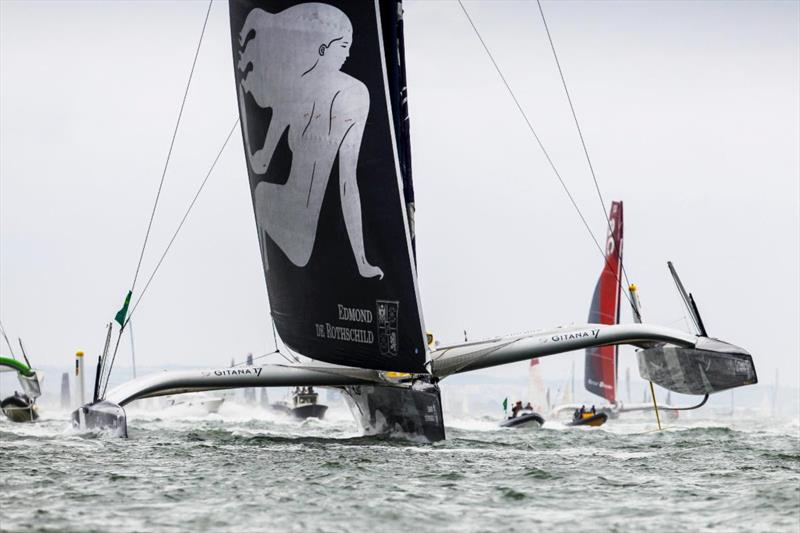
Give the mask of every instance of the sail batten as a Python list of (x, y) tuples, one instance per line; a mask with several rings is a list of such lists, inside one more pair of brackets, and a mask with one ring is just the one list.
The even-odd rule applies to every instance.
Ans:
[(370, 4), (336, 1), (323, 3), (280, 0), (230, 0), (231, 34), (243, 139), (260, 248), (273, 321), (282, 341), (291, 349), (312, 359), (355, 367), (425, 373), (426, 346), (416, 275), (413, 239), (413, 187), (410, 177), (410, 149), (407, 121), (403, 121), (405, 80), (402, 45), (401, 6), (397, 0), (376, 0)]

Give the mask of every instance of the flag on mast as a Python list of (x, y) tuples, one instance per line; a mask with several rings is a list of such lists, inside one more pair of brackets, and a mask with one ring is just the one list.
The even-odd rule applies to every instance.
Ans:
[(115, 321), (122, 327), (124, 326), (127, 315), (130, 302), (132, 295), (132, 291), (128, 291), (123, 304), (122, 308), (116, 313), (115, 317)]

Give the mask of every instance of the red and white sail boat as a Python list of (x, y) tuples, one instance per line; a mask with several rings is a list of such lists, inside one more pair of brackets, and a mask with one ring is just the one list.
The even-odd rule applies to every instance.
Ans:
[[(605, 250), (605, 262), (594, 291), (588, 319), (589, 323), (613, 325), (619, 323), (622, 282), (623, 226), (623, 202), (613, 201), (608, 220), (609, 227)], [(610, 406), (617, 406), (617, 391), (618, 345), (605, 345), (586, 348), (585, 356), (584, 386), (586, 390), (605, 399)]]

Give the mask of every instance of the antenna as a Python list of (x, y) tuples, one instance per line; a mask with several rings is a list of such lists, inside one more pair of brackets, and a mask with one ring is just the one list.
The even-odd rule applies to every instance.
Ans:
[(629, 299), (632, 309), (633, 318), (635, 323), (640, 324), (642, 323), (641, 303), (639, 298), (638, 289), (635, 283), (631, 283), (628, 288), (630, 295)]
[(21, 351), (24, 359), (28, 367), (32, 367), (26, 353), (22, 340), (18, 336), (18, 340)]
[[(641, 324), (642, 322), (641, 304), (637, 287), (634, 283), (630, 283), (628, 289), (631, 297), (629, 299), (632, 309), (633, 317), (635, 322)], [(652, 381), (648, 381), (653, 405), (657, 422), (658, 430), (661, 431), (662, 427), (660, 418), (659, 409), (655, 393), (654, 385)], [(679, 290), (683, 290), (683, 287), (673, 268), (671, 263), (668, 262), (671, 271), (676, 282), (679, 286)], [(630, 374), (629, 367), (626, 371), (626, 384), (628, 396), (630, 400)], [(647, 388), (645, 388), (643, 403), (647, 402)]]

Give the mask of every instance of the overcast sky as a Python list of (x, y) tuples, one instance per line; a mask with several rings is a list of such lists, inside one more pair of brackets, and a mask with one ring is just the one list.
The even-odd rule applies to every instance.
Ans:
[[(605, 198), (625, 201), (625, 264), (632, 281), (640, 286), (646, 321), (685, 329), (684, 312), (665, 266), (670, 258), (695, 296), (710, 334), (750, 350), (765, 384), (781, 369), (781, 384), (797, 386), (800, 375), (800, 229), (800, 8), (798, 2), (570, 2), (543, 4)], [(70, 365), (76, 348), (95, 356), (102, 348), (105, 324), (113, 318), (130, 284), (206, 7), (206, 2), (4, 2), (0, 2), (0, 317), (11, 335), (23, 337), (36, 365)], [(602, 260), (541, 154), (456, 1), (406, 2), (405, 21), (417, 218), (419, 280), (426, 325), (443, 343), (495, 335), (585, 321)], [(237, 133), (134, 317), (137, 357), (141, 365), (219, 365), (273, 349), (268, 307), (241, 144)], [(605, 224), (535, 2), (464, 2), (594, 230), (603, 239)], [(143, 269), (146, 280), (237, 115), (226, 3), (214, 3)], [(570, 356), (546, 361), (551, 377), (568, 369)], [(507, 376), (524, 372), (524, 362), (487, 373)]]

